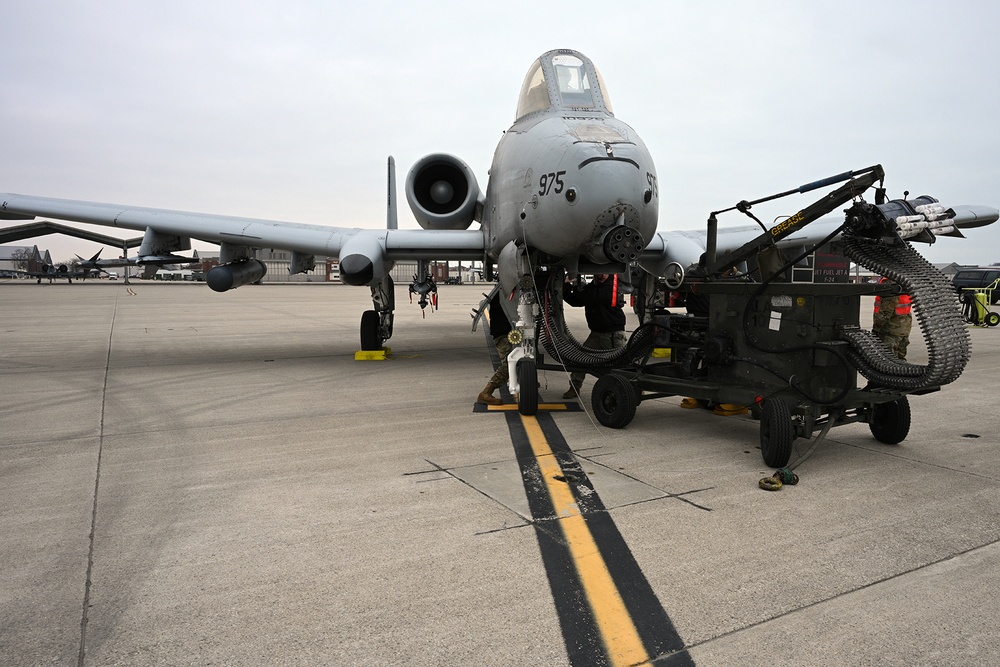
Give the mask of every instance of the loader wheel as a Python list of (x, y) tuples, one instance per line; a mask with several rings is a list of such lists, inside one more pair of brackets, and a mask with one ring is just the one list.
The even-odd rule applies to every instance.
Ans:
[(598, 378), (592, 391), (591, 402), (594, 413), (598, 421), (606, 427), (620, 429), (628, 425), (634, 417), (638, 403), (638, 398), (636, 391), (628, 381), (620, 375), (613, 373), (608, 373)]
[(986, 325), (991, 327), (995, 326), (1000, 325), (1000, 313), (995, 312), (991, 312), (986, 315), (985, 321)]
[(525, 416), (531, 416), (537, 414), (538, 404), (538, 390), (537, 367), (534, 359), (522, 358), (516, 363), (516, 371), (519, 388), (517, 396), (517, 402), (519, 413)]
[(911, 421), (911, 412), (907, 397), (903, 396), (898, 400), (890, 402), (875, 404), (872, 409), (869, 424), (870, 429), (876, 440), (885, 444), (895, 445), (904, 440), (908, 434)]
[(790, 457), (795, 434), (789, 407), (784, 401), (778, 398), (767, 398), (761, 403), (760, 436), (761, 453), (765, 464), (774, 468), (784, 467), (788, 462)]

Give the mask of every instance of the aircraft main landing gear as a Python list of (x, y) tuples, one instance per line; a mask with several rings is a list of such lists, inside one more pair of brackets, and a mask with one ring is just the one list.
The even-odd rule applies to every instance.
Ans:
[(393, 280), (388, 275), (379, 284), (371, 287), (374, 310), (363, 311), (360, 324), (360, 342), (362, 351), (377, 351), (382, 349), (384, 342), (390, 338), (392, 334), (394, 303)]

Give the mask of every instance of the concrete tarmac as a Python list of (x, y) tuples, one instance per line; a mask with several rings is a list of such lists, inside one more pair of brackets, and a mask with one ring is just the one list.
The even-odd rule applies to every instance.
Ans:
[[(400, 286), (390, 360), (355, 361), (360, 313), (371, 306), (367, 289), (321, 284), (248, 286), (220, 295), (203, 285), (136, 282), (132, 286), (103, 282), (45, 285), (0, 280), (0, 531), (0, 663), (11, 665), (514, 665), (623, 664), (573, 649), (577, 631), (552, 596), (559, 583), (546, 567), (504, 414), (473, 411), (473, 401), (491, 373), (490, 346), (482, 331), (471, 333), (469, 312), (481, 300), (481, 286), (441, 286), (439, 311), (422, 313)], [(635, 565), (682, 642), (683, 650), (647, 656), (650, 664), (745, 665), (1000, 665), (1000, 438), (994, 400), (1000, 357), (1000, 329), (970, 328), (974, 354), (961, 379), (937, 393), (911, 397), (913, 427), (901, 445), (880, 445), (863, 423), (836, 427), (798, 471), (802, 481), (777, 492), (761, 491), (756, 481), (772, 472), (761, 461), (757, 421), (679, 408), (680, 397), (644, 401), (627, 429), (607, 430), (590, 417), (588, 378), (583, 411), (551, 412), (552, 420), (596, 491)], [(562, 372), (541, 372), (541, 401), (560, 402), (568, 383)], [(917, 363), (926, 352), (915, 331), (910, 356)], [(579, 309), (572, 311), (573, 330), (585, 334)], [(861, 320), (870, 322), (871, 299), (865, 299)], [(798, 439), (793, 459), (811, 444)]]

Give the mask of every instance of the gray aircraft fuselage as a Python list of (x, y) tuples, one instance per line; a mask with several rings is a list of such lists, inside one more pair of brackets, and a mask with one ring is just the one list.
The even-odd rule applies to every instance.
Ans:
[[(488, 255), (496, 259), (510, 242), (521, 244), (575, 269), (577, 259), (597, 264), (624, 263), (635, 259), (635, 254), (656, 233), (658, 202), (656, 173), (651, 156), (636, 131), (613, 116), (601, 78), (590, 61), (577, 52), (561, 50), (544, 53), (528, 73), (518, 107), (519, 117), (499, 142), (492, 164), (482, 217)], [(615, 226), (630, 230), (628, 247), (615, 253), (614, 244), (605, 245), (606, 234)]]
[[(624, 272), (656, 234), (658, 206), (657, 175), (649, 152), (635, 130), (614, 117), (603, 81), (590, 59), (571, 49), (546, 52), (532, 64), (522, 86), (514, 124), (505, 132), (495, 152), (484, 197), (468, 164), (451, 155), (435, 154), (422, 158), (409, 170), (405, 194), (416, 219), (425, 230), (466, 230), (475, 219), (481, 222), (483, 257), (496, 263), (506, 294), (511, 291), (512, 283), (541, 264), (562, 267), (575, 274), (581, 265), (602, 267), (606, 273)], [(356, 251), (352, 246), (341, 255), (341, 274), (348, 283), (373, 285), (379, 280), (378, 257), (374, 248), (361, 248), (361, 240)]]

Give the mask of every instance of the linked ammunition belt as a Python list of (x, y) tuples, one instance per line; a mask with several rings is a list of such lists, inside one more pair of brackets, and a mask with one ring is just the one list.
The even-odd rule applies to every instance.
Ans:
[(841, 238), (847, 255), (858, 264), (899, 284), (903, 292), (911, 295), (915, 314), (927, 348), (928, 365), (912, 364), (899, 360), (871, 332), (855, 327), (845, 327), (840, 334), (851, 346), (848, 355), (859, 371), (872, 385), (888, 388), (911, 390), (944, 385), (954, 381), (961, 375), (970, 357), (971, 345), (956, 293), (945, 276), (904, 241), (890, 244), (845, 233)]

